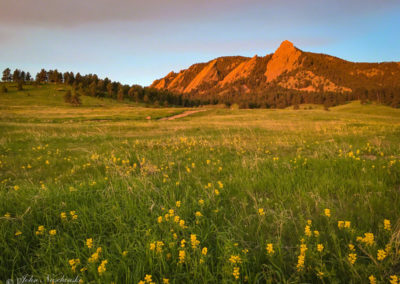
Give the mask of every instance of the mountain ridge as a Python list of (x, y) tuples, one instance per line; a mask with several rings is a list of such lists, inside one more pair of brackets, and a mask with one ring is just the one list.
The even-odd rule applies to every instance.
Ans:
[(244, 57), (240, 56), (225, 56), (216, 58), (204, 63), (197, 63), (176, 73), (171, 72), (163, 78), (154, 81), (150, 87), (160, 90), (165, 90), (184, 95), (190, 99), (209, 100), (219, 100), (226, 97), (243, 97), (247, 94), (247, 99), (252, 100), (253, 97), (268, 96), (279, 93), (299, 93), (303, 95), (319, 95), (324, 96), (328, 93), (343, 95), (351, 99), (354, 95), (359, 98), (364, 89), (371, 92), (384, 88), (400, 88), (400, 62), (386, 62), (374, 63), (352, 62), (327, 54), (303, 51), (295, 46), (292, 42), (284, 40), (274, 53), (263, 56)]

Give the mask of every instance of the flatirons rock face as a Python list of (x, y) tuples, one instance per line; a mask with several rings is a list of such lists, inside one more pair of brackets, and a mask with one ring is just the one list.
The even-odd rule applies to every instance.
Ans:
[(347, 61), (328, 55), (305, 52), (297, 48), (290, 41), (284, 41), (274, 53), (263, 57), (255, 56), (251, 58), (238, 56), (230, 56), (217, 58), (206, 63), (195, 64), (177, 73), (171, 72), (163, 78), (154, 81), (150, 87), (166, 90), (177, 93), (190, 94), (211, 94), (216, 95), (230, 93), (244, 93), (259, 92), (273, 88), (278, 88), (303, 92), (317, 92), (350, 93), (357, 88), (365, 87), (370, 88), (381, 88), (387, 86), (400, 86), (400, 63), (393, 62), (377, 63), (355, 63)]
[(272, 56), (271, 60), (269, 61), (267, 65), (265, 74), (267, 82), (270, 82), (276, 79), (280, 75), (285, 72), (291, 71), (299, 67), (300, 65), (299, 59), (301, 55), (301, 51), (295, 48), (292, 43), (288, 41), (284, 41)]

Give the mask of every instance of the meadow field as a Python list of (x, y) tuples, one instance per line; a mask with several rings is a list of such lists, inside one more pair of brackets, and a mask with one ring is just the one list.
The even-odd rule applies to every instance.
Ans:
[(73, 107), (63, 102), (64, 85), (43, 85), (38, 87), (24, 86), (25, 90), (18, 92), (15, 87), (9, 85), (9, 92), (0, 97), (0, 283), (23, 277), (44, 280), (73, 280), (82, 283), (397, 283), (400, 278), (400, 110), (374, 104), (362, 105), (356, 101), (324, 111), (321, 106), (301, 106), (300, 110), (287, 109), (279, 110), (254, 109), (242, 110), (208, 107), (206, 111), (174, 120), (159, 120), (188, 110), (183, 108), (150, 108), (133, 103), (82, 97), (82, 107)]

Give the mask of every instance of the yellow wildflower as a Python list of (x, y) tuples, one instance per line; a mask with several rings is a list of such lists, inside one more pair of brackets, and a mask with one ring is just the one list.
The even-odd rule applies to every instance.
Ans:
[(101, 274), (105, 272), (106, 271), (106, 267), (105, 267), (108, 262), (107, 260), (103, 260), (99, 266), (98, 267), (98, 273)]
[(62, 220), (63, 218), (63, 220), (67, 218), (67, 216), (65, 212), (61, 212), (60, 216)]
[(184, 250), (179, 250), (179, 263), (183, 263), (185, 262), (185, 258), (186, 254)]
[(266, 247), (266, 249), (268, 253), (268, 254), (273, 255), (275, 252), (273, 246), (273, 244), (272, 243), (268, 243)]
[(317, 250), (318, 252), (322, 252), (324, 248), (324, 245), (322, 244), (318, 244), (317, 246)]
[(162, 216), (159, 216), (157, 219), (158, 224), (159, 223), (162, 223)]
[(264, 209), (263, 208), (259, 208), (261, 209), (258, 209), (258, 214), (261, 216), (265, 215)]
[(378, 250), (377, 257), (378, 260), (381, 261), (385, 259), (387, 255), (387, 252), (384, 250)]
[(370, 246), (374, 244), (374, 237), (373, 233), (364, 233), (364, 237), (357, 237), (357, 241), (360, 241), (366, 244), (366, 245), (370, 245)]
[(201, 254), (202, 252), (202, 255), (206, 256), (208, 251), (207, 247), (205, 247), (203, 248)]
[(298, 262), (296, 266), (297, 270), (300, 271), (304, 268), (305, 256), (304, 254), (300, 254), (298, 257)]
[(309, 237), (311, 237), (312, 233), (311, 232), (310, 227), (311, 226), (307, 225), (305, 227), (305, 235)]
[(17, 185), (16, 185), (13, 187), (15, 191), (17, 191), (21, 188)]
[(124, 257), (128, 254), (128, 251), (123, 251), (122, 254)]
[(86, 244), (88, 248), (92, 248), (93, 244), (93, 239), (91, 238), (87, 239), (86, 240)]
[(201, 242), (197, 240), (197, 236), (195, 234), (191, 234), (190, 238), (191, 240), (191, 245), (193, 249), (196, 249), (197, 247), (200, 243)]
[(152, 276), (147, 274), (146, 274), (145, 278), (144, 278), (147, 284), (148, 283), (152, 282)]
[(305, 253), (308, 249), (306, 244), (301, 244), (300, 247), (300, 252), (301, 254), (305, 254)]
[(163, 278), (163, 284), (169, 284), (169, 279), (165, 278)]
[(198, 217), (199, 217), (203, 216), (201, 212), (200, 211), (196, 211), (198, 212), (195, 212), (195, 216)]
[(242, 261), (239, 255), (231, 255), (230, 259), (229, 257), (229, 262), (231, 262), (233, 264), (241, 263)]
[(398, 284), (400, 283), (399, 278), (395, 275), (391, 275), (390, 278), (390, 284)]
[[(71, 267), (71, 269), (74, 273), (76, 271), (76, 267), (79, 263), (80, 265), (80, 259), (71, 259), (68, 261)], [(81, 270), (82, 272), (83, 267)]]
[(15, 236), (18, 236), (22, 234), (22, 232), (18, 230), (15, 234)]
[(179, 207), (177, 208), (181, 207), (181, 201), (176, 201), (176, 207)]
[(233, 273), (232, 273), (235, 279), (239, 279), (240, 274), (239, 270), (241, 269), (238, 267), (234, 267), (233, 269)]
[(391, 224), (390, 220), (386, 219), (384, 221), (384, 229), (390, 231), (391, 229)]
[(315, 237), (318, 237), (320, 235), (319, 231), (316, 230), (313, 232)]
[(97, 261), (99, 257), (99, 254), (96, 252), (92, 254), (90, 258), (89, 256), (88, 262), (92, 263)]
[(331, 216), (331, 212), (330, 209), (324, 209), (324, 212), (325, 216), (330, 217)]
[(52, 230), (51, 231), (50, 229), (49, 234), (53, 236), (56, 235), (56, 230), (54, 229)]
[(201, 199), (198, 201), (199, 205), (204, 205), (204, 201), (205, 200)]
[(44, 233), (45, 229), (43, 225), (39, 226), (38, 225), (38, 230), (36, 231), (36, 235), (40, 235), (38, 234), (42, 235)]
[(348, 256), (348, 261), (352, 264), (354, 264), (357, 258), (357, 254), (354, 253), (350, 253)]
[(162, 252), (162, 248), (164, 245), (165, 244), (161, 241), (157, 241), (156, 245), (157, 249), (155, 250), (159, 253)]
[(370, 275), (368, 279), (369, 279), (370, 284), (376, 284), (376, 278), (372, 275)]

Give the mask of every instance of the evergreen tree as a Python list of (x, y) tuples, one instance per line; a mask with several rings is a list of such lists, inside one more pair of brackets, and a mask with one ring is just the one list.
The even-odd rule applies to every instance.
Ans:
[(7, 82), (11, 81), (11, 72), (10, 68), (6, 68), (3, 72), (2, 80), (3, 82)]
[(40, 69), (42, 70), (38, 73), (37, 73), (36, 77), (36, 81), (39, 83), (47, 82), (48, 78), (47, 73), (45, 69)]
[(107, 93), (110, 98), (114, 97), (113, 96), (113, 86), (111, 82), (107, 84)]
[(97, 94), (97, 85), (95, 81), (93, 81), (89, 86), (89, 95), (95, 97)]
[(25, 82), (25, 77), (26, 75), (25, 71), (21, 71), (19, 80), (23, 82)]
[(19, 69), (15, 69), (13, 73), (13, 74), (12, 78), (13, 82), (17, 82), (20, 81), (20, 77), (21, 71)]

